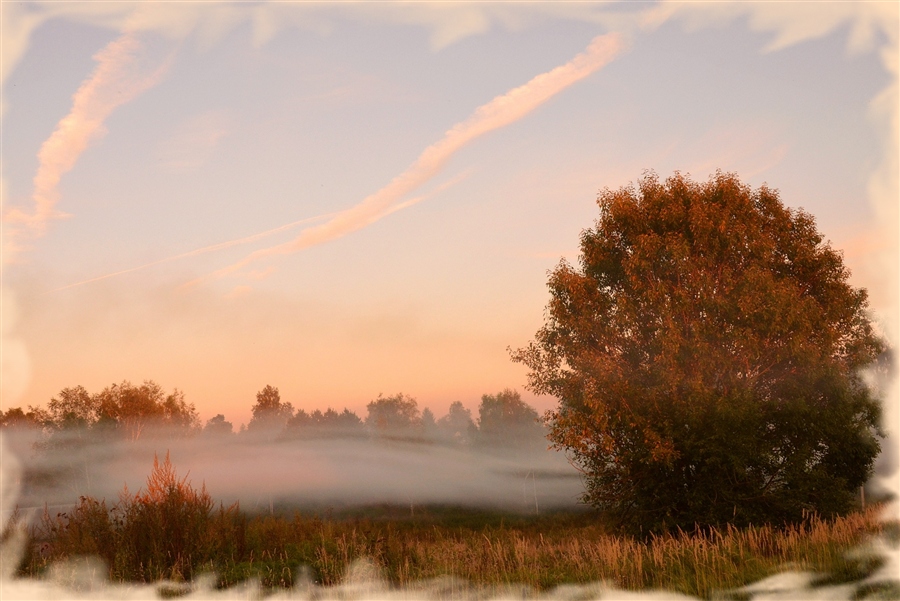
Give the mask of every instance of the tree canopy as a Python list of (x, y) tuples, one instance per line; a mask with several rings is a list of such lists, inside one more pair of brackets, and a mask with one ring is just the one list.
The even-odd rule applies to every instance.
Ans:
[(474, 439), (477, 431), (477, 427), (474, 422), (471, 415), (471, 411), (463, 406), (462, 402), (458, 401), (454, 401), (449, 407), (447, 415), (443, 417), (437, 422), (438, 430), (444, 438), (457, 444), (467, 444)]
[(585, 499), (627, 528), (648, 531), (707, 524), (798, 520), (806, 509), (828, 514), (850, 510), (858, 487), (869, 478), (879, 447), (881, 405), (861, 372), (874, 366), (886, 347), (868, 318), (866, 290), (852, 287), (841, 254), (824, 241), (811, 214), (783, 206), (777, 191), (764, 186), (753, 190), (734, 175), (718, 172), (703, 184), (678, 174), (662, 182), (650, 171), (634, 186), (599, 193), (600, 216), (593, 227), (582, 232), (579, 268), (562, 261), (549, 276), (550, 301), (545, 322), (530, 345), (513, 353), (513, 359), (530, 367), (529, 389), (558, 397), (560, 405), (545, 416), (555, 446), (566, 451), (585, 476)]
[(176, 389), (167, 396), (161, 386), (151, 380), (146, 380), (138, 387), (127, 381), (109, 386), (93, 397), (86, 396), (82, 387), (75, 388), (76, 394), (67, 395), (67, 390), (60, 392), (60, 399), (76, 398), (80, 401), (91, 399), (91, 410), (96, 412), (98, 426), (113, 426), (127, 437), (137, 441), (148, 426), (166, 427), (187, 433), (200, 428), (199, 418), (193, 404), (186, 403), (183, 392)]
[(523, 402), (516, 392), (507, 389), (496, 395), (484, 395), (479, 410), (484, 435), (473, 420), (471, 411), (459, 401), (452, 402), (446, 415), (438, 419), (430, 408), (419, 409), (416, 399), (401, 392), (387, 397), (380, 395), (368, 404), (365, 422), (348, 407), (339, 412), (329, 406), (325, 411), (297, 409), (289, 402), (283, 401), (277, 387), (267, 385), (257, 393), (250, 423), (236, 431), (234, 425), (219, 413), (202, 424), (193, 404), (186, 403), (182, 392), (177, 389), (167, 395), (155, 381), (147, 380), (138, 387), (127, 381), (109, 386), (97, 393), (90, 393), (82, 386), (66, 387), (54, 396), (45, 407), (12, 408), (5, 412), (0, 411), (0, 429), (32, 430), (43, 438), (39, 444), (42, 449), (69, 449), (74, 444), (89, 444), (123, 437), (135, 442), (146, 437), (191, 436), (200, 433), (208, 440), (246, 434), (286, 440), (356, 438), (381, 438), (428, 444), (463, 446), (493, 445), (541, 448), (545, 446), (544, 429), (538, 424), (535, 410)]
[(98, 393), (91, 394), (82, 386), (64, 388), (50, 400), (46, 409), (31, 407), (28, 415), (51, 436), (58, 433), (77, 433), (88, 430), (100, 431), (134, 440), (141, 438), (148, 429), (163, 429), (168, 433), (190, 434), (201, 427), (195, 405), (185, 402), (184, 393), (175, 388), (169, 395), (155, 381), (147, 380), (137, 386), (126, 380), (118, 384), (112, 384)]
[(483, 395), (478, 409), (479, 413), (477, 436), (477, 440), (480, 445), (494, 445), (520, 447), (540, 445), (546, 447), (546, 441), (542, 427), (539, 422), (539, 416), (536, 410), (521, 400), (521, 395), (515, 390), (506, 389), (494, 395), (487, 394)]
[(234, 433), (234, 427), (232, 423), (226, 420), (224, 414), (218, 414), (206, 421), (203, 431), (206, 434), (216, 436), (227, 436)]
[(264, 431), (269, 432), (282, 430), (295, 413), (291, 402), (282, 402), (278, 388), (267, 385), (256, 394), (256, 402), (252, 408), (252, 417), (248, 425), (248, 431)]
[(364, 431), (363, 422), (355, 413), (346, 408), (340, 413), (330, 407), (323, 412), (319, 408), (309, 413), (303, 409), (298, 409), (294, 416), (287, 421), (285, 431), (286, 436), (296, 438), (320, 438), (353, 437), (362, 435)]
[(367, 416), (364, 424), (374, 433), (382, 436), (411, 435), (421, 428), (421, 416), (416, 399), (402, 393), (386, 397), (381, 396), (367, 404)]

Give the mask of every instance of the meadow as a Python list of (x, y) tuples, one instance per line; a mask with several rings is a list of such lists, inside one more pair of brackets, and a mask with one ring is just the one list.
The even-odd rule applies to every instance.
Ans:
[[(83, 496), (73, 510), (53, 514), (46, 509), (41, 520), (29, 527), (29, 541), (18, 575), (39, 578), (51, 565), (86, 554), (101, 557), (113, 582), (189, 581), (213, 572), (221, 589), (255, 578), (268, 590), (309, 586), (329, 587), (340, 584), (352, 562), (367, 559), (391, 587), (408, 588), (426, 580), (451, 576), (458, 586), (540, 592), (565, 584), (604, 582), (625, 590), (663, 589), (711, 599), (786, 569), (821, 573), (820, 585), (857, 581), (876, 570), (883, 561), (873, 554), (850, 553), (870, 537), (881, 534), (897, 545), (898, 524), (879, 521), (880, 505), (872, 505), (845, 516), (826, 519), (810, 513), (801, 523), (782, 527), (766, 525), (739, 529), (731, 527), (635, 537), (612, 534), (591, 510), (546, 512), (538, 515), (448, 506), (405, 507), (386, 505), (338, 509), (295, 510), (278, 506), (265, 513), (245, 512), (238, 504), (217, 506), (205, 488), (195, 489), (184, 479), (178, 480), (169, 461), (158, 462), (144, 489), (135, 493), (124, 490), (115, 504)], [(882, 586), (869, 591), (879, 597), (897, 598), (898, 589)]]
[[(368, 430), (357, 417), (354, 431), (325, 437), (315, 417), (350, 415), (332, 412), (294, 415), (279, 436), (249, 431), (235, 434), (215, 421), (176, 437), (171, 429), (141, 429), (138, 436), (118, 438), (95, 424), (86, 428), (56, 427), (51, 419), (42, 431), (7, 429), (6, 438), (24, 454), (20, 501), (24, 509), (9, 522), (6, 537), (21, 523), (28, 538), (17, 574), (29, 582), (56, 581), (83, 556), (100, 558), (91, 570), (114, 584), (152, 586), (213, 581), (222, 590), (257, 581), (265, 591), (310, 591), (313, 599), (338, 591), (351, 580), (352, 566), (368, 566), (368, 576), (400, 591), (421, 590), (422, 583), (439, 583), (439, 598), (532, 597), (568, 585), (604, 585), (620, 591), (666, 590), (703, 598), (747, 598), (738, 589), (787, 570), (816, 574), (813, 587), (855, 583), (848, 598), (900, 598), (897, 581), (860, 582), (886, 564), (882, 556), (862, 550), (873, 536), (898, 543), (898, 524), (881, 520), (882, 504), (874, 503), (829, 517), (810, 512), (790, 523), (629, 532), (587, 506), (575, 504), (573, 493), (582, 487), (577, 472), (546, 448), (543, 433), (532, 427), (505, 444), (492, 444), (488, 402), (502, 395), (484, 396), (477, 427), (466, 411), (451, 429), (446, 418), (432, 422), (432, 438), (423, 435), (428, 429), (377, 428), (378, 409), (408, 400), (401, 396), (371, 403)], [(162, 459), (154, 453), (162, 446), (188, 462), (199, 488), (177, 475), (168, 451)], [(152, 452), (155, 460), (146, 482), (134, 479)], [(116, 489), (115, 482), (142, 483), (140, 487)], [(534, 425), (533, 411), (522, 411), (526, 423)], [(216, 499), (207, 491), (205, 482), (214, 486)]]

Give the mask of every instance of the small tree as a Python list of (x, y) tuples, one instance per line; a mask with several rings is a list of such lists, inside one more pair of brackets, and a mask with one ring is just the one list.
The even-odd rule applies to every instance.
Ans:
[(234, 433), (234, 428), (232, 423), (226, 420), (223, 414), (218, 414), (207, 421), (203, 431), (206, 434), (217, 436), (226, 436)]
[(175, 389), (171, 394), (167, 395), (162, 404), (163, 420), (163, 424), (169, 428), (180, 432), (184, 434), (199, 431), (201, 422), (194, 405), (186, 402), (182, 391)]
[(133, 441), (140, 438), (149, 424), (161, 422), (163, 417), (162, 404), (165, 396), (161, 386), (151, 381), (145, 381), (141, 387), (133, 386), (129, 381), (124, 381), (120, 384), (114, 384), (106, 388), (98, 394), (98, 404), (99, 422), (104, 426), (114, 428)]
[(421, 430), (422, 434), (425, 439), (434, 439), (438, 433), (438, 428), (434, 413), (427, 407), (422, 410), (420, 419), (421, 423)]
[(294, 409), (291, 403), (281, 401), (280, 394), (277, 388), (267, 385), (256, 395), (256, 402), (252, 409), (253, 415), (247, 427), (248, 431), (265, 431), (282, 430), (294, 414)]
[(324, 412), (317, 409), (310, 413), (300, 408), (287, 422), (285, 432), (287, 436), (295, 438), (320, 438), (353, 437), (364, 435), (365, 431), (362, 420), (353, 412), (346, 408), (340, 413), (330, 407)]
[(581, 233), (580, 268), (561, 262), (549, 275), (550, 301), (545, 324), (532, 343), (512, 356), (529, 367), (530, 389), (558, 397), (560, 406), (546, 415), (554, 445), (566, 451), (585, 474), (585, 499), (628, 528), (658, 530), (728, 522), (741, 524), (800, 519), (804, 509), (829, 514), (850, 510), (859, 487), (870, 476), (879, 445), (880, 404), (861, 374), (886, 350), (867, 317), (867, 291), (852, 287), (840, 254), (825, 243), (809, 213), (783, 207), (777, 192), (764, 186), (754, 191), (730, 174), (718, 173), (703, 185), (678, 174), (662, 183), (650, 172), (634, 187), (601, 192), (596, 226)]
[(522, 447), (535, 446), (546, 446), (545, 433), (540, 423), (537, 411), (523, 401), (519, 393), (508, 388), (494, 395), (483, 394), (479, 408), (479, 416), (477, 434), (478, 444)]
[(339, 428), (348, 432), (358, 433), (362, 430), (364, 426), (363, 422), (356, 413), (346, 408), (342, 412), (338, 413), (329, 408), (326, 412), (326, 418), (330, 412), (333, 416), (331, 423), (333, 423)]
[(47, 409), (47, 427), (56, 430), (87, 428), (96, 423), (99, 417), (99, 399), (97, 395), (91, 395), (82, 385), (71, 388), (65, 388), (49, 401)]
[(47, 417), (46, 411), (30, 407), (27, 413), (20, 407), (11, 408), (4, 414), (0, 411), (0, 426), (8, 428), (18, 428), (39, 429), (45, 426)]
[(437, 425), (442, 437), (457, 444), (468, 444), (472, 442), (477, 433), (477, 428), (472, 418), (471, 411), (463, 406), (460, 401), (454, 401), (450, 406), (447, 415), (438, 420)]
[(395, 396), (385, 397), (380, 396), (367, 405), (368, 414), (365, 422), (367, 427), (375, 434), (383, 436), (416, 434), (421, 425), (421, 418), (416, 399), (398, 392)]
[[(183, 393), (176, 389), (167, 396), (161, 386), (152, 380), (146, 380), (138, 387), (126, 380), (119, 384), (113, 384), (91, 398), (97, 418), (94, 424), (104, 429), (116, 431), (132, 440), (138, 440), (149, 429), (166, 427), (168, 433), (190, 434), (200, 428), (200, 421), (194, 405), (186, 403)], [(62, 392), (59, 397), (64, 398)]]

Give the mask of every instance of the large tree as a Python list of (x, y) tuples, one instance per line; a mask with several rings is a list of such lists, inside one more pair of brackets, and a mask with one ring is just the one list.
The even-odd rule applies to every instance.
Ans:
[(534, 392), (556, 396), (561, 404), (545, 416), (554, 445), (565, 450), (585, 475), (585, 499), (627, 529), (654, 531), (705, 524), (779, 522), (800, 519), (805, 509), (831, 515), (851, 509), (857, 489), (868, 479), (880, 447), (880, 402), (862, 372), (876, 367), (886, 347), (867, 317), (867, 291), (852, 286), (841, 254), (824, 241), (809, 213), (784, 207), (775, 189), (751, 189), (734, 175), (719, 172), (702, 184), (678, 174), (662, 182), (650, 171), (634, 186), (599, 193), (600, 215), (593, 228), (583, 231), (578, 269), (563, 261), (549, 275), (550, 300), (545, 323), (529, 346), (513, 353), (513, 359), (530, 367), (529, 386)]

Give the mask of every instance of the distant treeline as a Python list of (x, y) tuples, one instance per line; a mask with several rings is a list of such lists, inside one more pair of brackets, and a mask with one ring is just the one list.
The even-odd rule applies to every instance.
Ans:
[(138, 387), (125, 381), (91, 394), (82, 386), (62, 389), (45, 407), (12, 408), (0, 415), (0, 427), (40, 429), (48, 443), (109, 437), (130, 440), (148, 436), (261, 436), (289, 439), (370, 437), (477, 446), (527, 446), (546, 445), (545, 430), (535, 409), (522, 401), (518, 392), (509, 389), (482, 396), (476, 420), (459, 400), (451, 404), (446, 415), (438, 419), (429, 408), (419, 409), (416, 399), (402, 393), (385, 397), (380, 395), (368, 404), (365, 419), (346, 408), (308, 411), (294, 408), (290, 402), (282, 401), (278, 388), (267, 385), (257, 393), (250, 423), (237, 431), (222, 413), (202, 424), (194, 405), (185, 401), (183, 392), (176, 389), (169, 395), (154, 381), (146, 381)]

